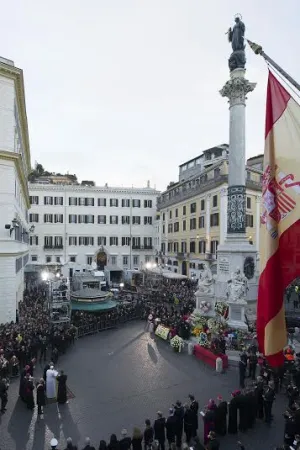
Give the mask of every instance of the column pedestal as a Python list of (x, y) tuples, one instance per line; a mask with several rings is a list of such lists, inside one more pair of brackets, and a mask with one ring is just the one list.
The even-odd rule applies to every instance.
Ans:
[(228, 325), (233, 328), (247, 330), (247, 326), (245, 322), (245, 309), (247, 305), (246, 301), (245, 304), (228, 302), (229, 308), (229, 316)]

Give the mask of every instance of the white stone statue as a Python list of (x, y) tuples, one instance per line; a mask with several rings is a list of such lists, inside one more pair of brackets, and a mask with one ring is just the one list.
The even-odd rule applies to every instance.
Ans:
[(246, 277), (244, 275), (238, 267), (235, 272), (232, 274), (232, 278), (228, 281), (227, 292), (228, 301), (232, 303), (238, 303), (245, 304), (246, 302), (246, 297), (248, 289), (248, 281)]
[(212, 293), (213, 289), (213, 284), (215, 281), (211, 271), (209, 267), (208, 266), (203, 264), (204, 269), (200, 272), (200, 276), (198, 282), (198, 289), (196, 293), (201, 294), (205, 294)]

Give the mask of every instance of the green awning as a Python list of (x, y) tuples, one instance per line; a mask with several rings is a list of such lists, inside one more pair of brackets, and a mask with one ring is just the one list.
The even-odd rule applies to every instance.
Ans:
[(85, 311), (89, 312), (106, 311), (110, 310), (115, 308), (118, 302), (110, 300), (112, 301), (102, 302), (98, 302), (100, 303), (94, 302), (89, 303), (87, 302), (73, 302), (71, 303), (72, 311)]

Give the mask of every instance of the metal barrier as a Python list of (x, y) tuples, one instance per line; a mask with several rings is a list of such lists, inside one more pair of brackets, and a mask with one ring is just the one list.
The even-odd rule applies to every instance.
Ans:
[(118, 325), (123, 324), (129, 321), (136, 320), (142, 318), (139, 316), (134, 315), (130, 316), (121, 316), (115, 319), (105, 320), (101, 321), (97, 323), (83, 325), (76, 328), (76, 339), (89, 335), (98, 333), (99, 332), (114, 328), (116, 328)]

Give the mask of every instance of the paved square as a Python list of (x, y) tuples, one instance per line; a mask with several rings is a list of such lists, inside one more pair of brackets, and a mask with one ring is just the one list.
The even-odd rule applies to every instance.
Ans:
[[(37, 418), (37, 410), (32, 414), (18, 399), (18, 380), (13, 381), (9, 390), (8, 410), (1, 418), (0, 450), (48, 450), (50, 439), (55, 435), (59, 441), (59, 448), (63, 449), (67, 437), (71, 436), (74, 443), (82, 450), (85, 436), (90, 436), (93, 444), (98, 448), (100, 439), (108, 440), (111, 433), (115, 433), (120, 436), (121, 429), (125, 427), (131, 433), (134, 426), (144, 427), (145, 418), (155, 419), (158, 409), (167, 415), (169, 406), (178, 399), (184, 402), (188, 401), (187, 395), (192, 392), (199, 402), (200, 408), (206, 404), (209, 398), (215, 398), (219, 394), (228, 399), (231, 391), (237, 387), (238, 375), (236, 368), (230, 369), (226, 375), (218, 375), (191, 356), (174, 353), (168, 344), (158, 338), (152, 339), (144, 331), (144, 324), (140, 322), (132, 322), (118, 329), (104, 332), (79, 340), (75, 345), (59, 362), (57, 368), (62, 369), (68, 374), (68, 386), (75, 396), (68, 404), (59, 407), (55, 404), (46, 407), (43, 419)], [(273, 449), (275, 445), (281, 445), (283, 438), (283, 411), (286, 401), (282, 394), (277, 398), (275, 408), (275, 420), (272, 428), (260, 423), (255, 428), (240, 436), (228, 436), (222, 439), (222, 449), (235, 449), (238, 438), (246, 444), (247, 450)], [(200, 421), (200, 435), (202, 439), (202, 425)], [(39, 369), (35, 375), (39, 375)]]

